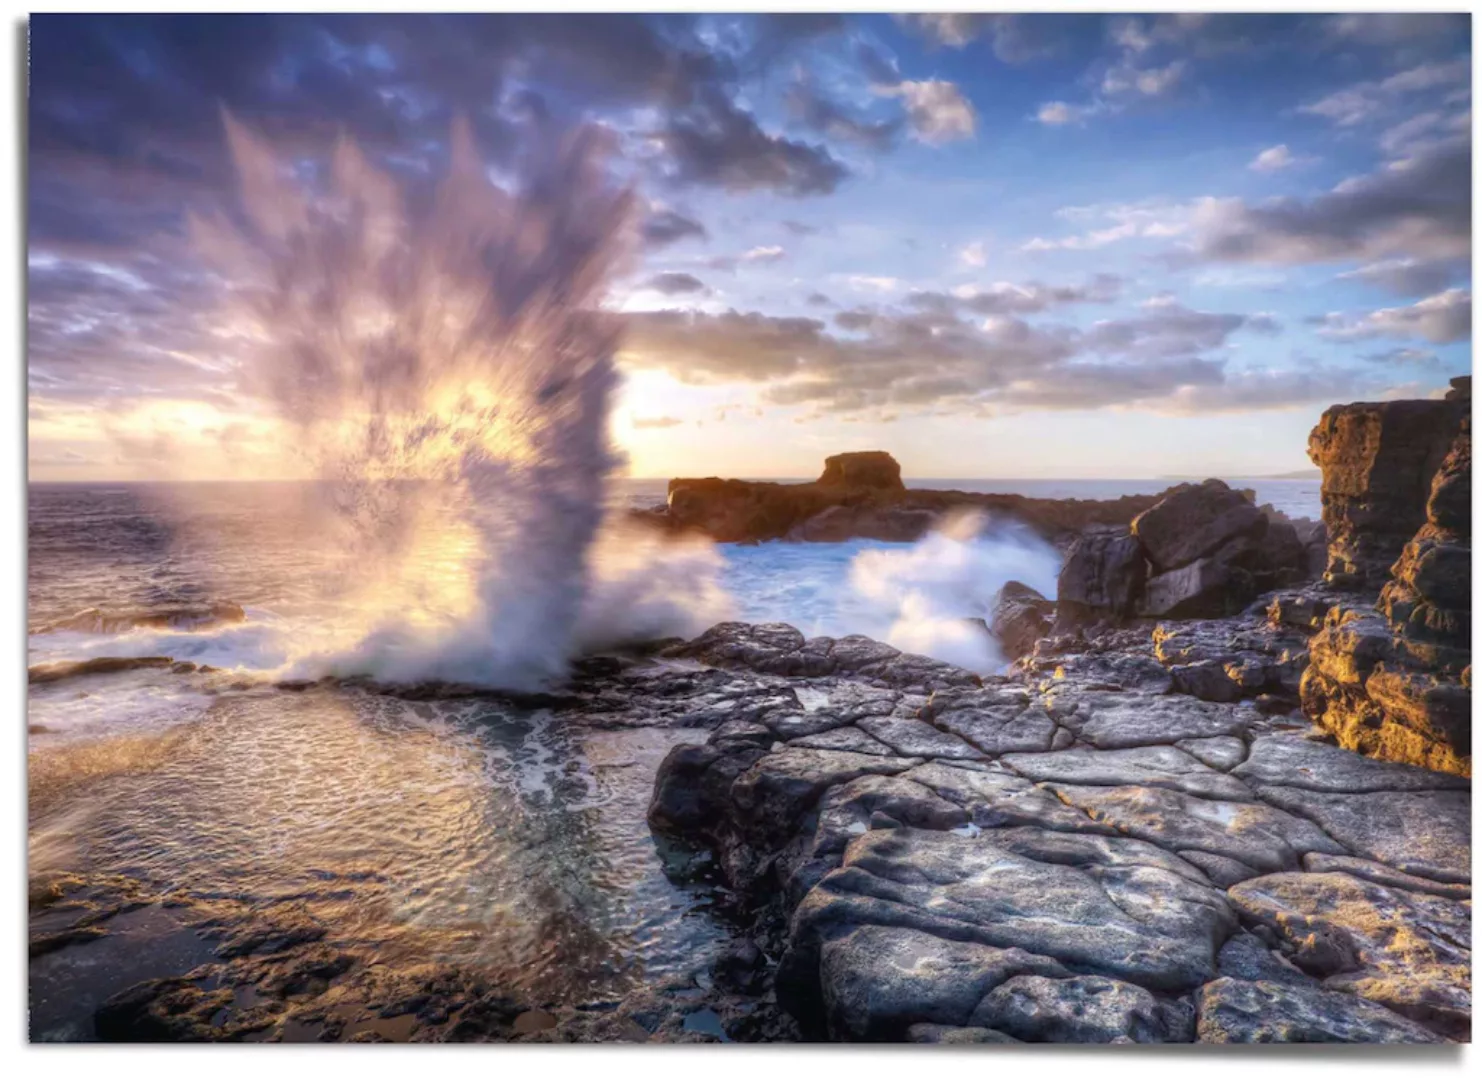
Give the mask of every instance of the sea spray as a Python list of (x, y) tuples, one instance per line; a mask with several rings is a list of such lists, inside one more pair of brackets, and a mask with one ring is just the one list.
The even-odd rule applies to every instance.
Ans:
[(240, 180), (240, 212), (192, 219), (192, 237), (224, 279), (237, 337), (248, 344), (239, 390), (282, 420), (334, 510), (318, 543), (339, 557), (325, 588), (354, 613), (296, 650), (295, 674), (366, 674), (388, 681), (448, 680), (515, 689), (537, 688), (561, 677), (574, 651), (587, 644), (698, 631), (730, 610), (714, 579), (715, 558), (692, 546), (678, 552), (666, 574), (667, 549), (617, 536), (599, 541), (608, 522), (608, 482), (621, 460), (608, 439), (620, 324), (600, 307), (606, 288), (632, 251), (634, 197), (610, 179), (608, 137), (596, 126), (530, 140), (519, 183), (509, 191), (491, 182), (465, 122), (452, 127), (447, 174), (430, 198), (414, 198), (343, 136), (322, 175), (287, 158), (228, 116), (225, 129)]
[(855, 556), (849, 568), (849, 586), (861, 602), (856, 616), (872, 627), (875, 636), (904, 651), (927, 655), (983, 674), (998, 670), (1006, 663), (992, 638), (972, 618), (988, 619), (999, 592), (1009, 580), (1019, 581), (1053, 597), (1060, 560), (1054, 548), (1017, 522), (996, 521), (977, 512), (952, 516), (916, 544), (906, 548), (866, 550)]

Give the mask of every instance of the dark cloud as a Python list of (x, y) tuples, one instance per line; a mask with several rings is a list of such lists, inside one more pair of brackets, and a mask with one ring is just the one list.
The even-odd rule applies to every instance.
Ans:
[(676, 272), (664, 272), (653, 277), (645, 283), (645, 288), (667, 295), (677, 295), (708, 291), (701, 280), (688, 273)]
[(789, 89), (787, 99), (788, 107), (798, 122), (810, 130), (835, 140), (853, 144), (876, 153), (887, 151), (894, 145), (903, 125), (900, 119), (868, 121), (852, 114), (836, 103), (819, 94), (809, 81), (803, 79)]
[(1469, 139), (1451, 142), (1344, 183), (1312, 199), (1279, 199), (1253, 205), (1241, 199), (1208, 200), (1195, 211), (1193, 256), (1203, 260), (1284, 264), (1399, 257), (1428, 260), (1469, 258), (1471, 222), (1471, 145)]
[(806, 143), (765, 132), (751, 114), (739, 108), (718, 89), (705, 88), (694, 107), (671, 117), (666, 126), (654, 133), (653, 140), (664, 149), (667, 160), (661, 165), (671, 182), (711, 185), (735, 192), (768, 189), (795, 196), (830, 194), (848, 175), (848, 170), (821, 144)]
[(813, 292), (807, 297), (806, 302), (811, 306), (833, 306), (834, 301), (824, 294), (817, 292)]
[(656, 249), (690, 238), (703, 240), (708, 239), (708, 231), (701, 222), (676, 211), (667, 209), (651, 212), (640, 227), (646, 246)]
[(1464, 260), (1438, 259), (1432, 260), (1405, 258), (1384, 261), (1363, 266), (1356, 270), (1337, 275), (1340, 280), (1355, 280), (1401, 295), (1425, 295), (1439, 291), (1454, 283), (1467, 280), (1471, 267)]
[(820, 231), (817, 227), (809, 225), (805, 223), (793, 220), (784, 220), (781, 225), (789, 232), (797, 236), (803, 236), (814, 235)]
[(1434, 344), (1446, 344), (1469, 340), (1471, 336), (1472, 303), (1470, 291), (1465, 289), (1449, 289), (1406, 306), (1380, 309), (1357, 316), (1334, 314), (1316, 317), (1313, 321), (1325, 336), (1343, 340), (1356, 340), (1383, 337), (1426, 340)]

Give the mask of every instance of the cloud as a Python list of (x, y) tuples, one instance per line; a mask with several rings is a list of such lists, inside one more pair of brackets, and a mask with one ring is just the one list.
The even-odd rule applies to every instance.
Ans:
[(786, 252), (783, 247), (776, 245), (752, 247), (741, 256), (741, 261), (769, 263), (778, 261), (785, 257)]
[(1406, 258), (1377, 262), (1338, 275), (1338, 280), (1354, 280), (1402, 295), (1417, 295), (1437, 292), (1454, 282), (1466, 279), (1469, 275), (1470, 267), (1465, 261), (1452, 259), (1429, 260)]
[[(763, 399), (777, 406), (807, 405), (838, 414), (883, 409), (1086, 408), (1131, 404), (1206, 412), (1229, 404), (1214, 393), (1191, 391), (1227, 385), (1226, 361), (1205, 354), (1226, 347), (1237, 332), (1273, 333), (1270, 317), (1199, 312), (1172, 300), (1131, 318), (1105, 320), (1085, 329), (1065, 325), (1035, 326), (1012, 314), (1013, 301), (984, 317), (971, 310), (975, 297), (917, 293), (906, 310), (853, 309), (836, 315), (837, 335), (818, 319), (772, 317), (757, 313), (646, 312), (629, 315), (622, 360), (630, 366), (659, 368), (682, 380), (700, 383), (763, 382)], [(1263, 398), (1240, 379), (1232, 380), (1241, 400), (1265, 408), (1292, 405), (1296, 399)], [(1309, 382), (1310, 392), (1330, 393), (1331, 386)]]
[(660, 209), (651, 213), (643, 222), (641, 231), (647, 247), (658, 249), (691, 237), (702, 240), (708, 239), (708, 232), (699, 221), (673, 210)]
[(645, 284), (645, 288), (670, 296), (708, 291), (701, 280), (688, 273), (676, 272), (663, 272), (649, 279)]
[(801, 222), (793, 220), (785, 220), (780, 224), (789, 232), (797, 236), (803, 236), (814, 235), (820, 231), (817, 227)]
[(670, 428), (682, 425), (684, 421), (680, 418), (669, 416), (660, 416), (656, 417), (635, 417), (632, 421), (633, 428), (641, 430)]
[(809, 80), (803, 79), (789, 89), (786, 100), (790, 110), (800, 123), (812, 130), (829, 138), (853, 144), (874, 152), (885, 152), (893, 146), (902, 126), (901, 119), (868, 121), (851, 114), (838, 104), (825, 98), (814, 89)]
[(1266, 173), (1281, 171), (1306, 162), (1310, 159), (1294, 156), (1286, 144), (1278, 144), (1262, 151), (1249, 163), (1248, 168), (1254, 171)]
[(812, 292), (806, 299), (806, 303), (812, 306), (822, 307), (833, 306), (834, 301), (825, 294), (818, 292)]
[(1470, 56), (1452, 60), (1442, 61), (1430, 60), (1380, 80), (1367, 80), (1331, 93), (1317, 100), (1297, 107), (1299, 113), (1322, 117), (1341, 127), (1351, 127), (1395, 110), (1406, 96), (1438, 89), (1458, 89), (1470, 84)]
[(1468, 34), (1468, 15), (1421, 13), (1359, 13), (1333, 16), (1325, 20), (1324, 27), (1327, 34), (1338, 41), (1377, 45), (1391, 45), (1397, 41), (1422, 40), (1455, 40)]
[(1061, 101), (1052, 101), (1041, 105), (1034, 116), (1039, 123), (1051, 126), (1060, 126), (1082, 122), (1097, 111), (1093, 106), (1077, 106)]
[(1102, 304), (1114, 302), (1121, 295), (1122, 278), (1108, 274), (1097, 274), (1082, 285), (1064, 286), (1049, 286), (1034, 281), (1024, 284), (998, 283), (985, 289), (968, 286), (949, 293), (918, 291), (909, 294), (905, 301), (919, 311), (966, 312), (978, 315), (1017, 315), (1038, 313), (1054, 307), (1083, 303)]
[(980, 268), (986, 265), (986, 249), (983, 241), (973, 241), (959, 250), (959, 258), (963, 264), (970, 267)]
[(898, 94), (904, 99), (909, 127), (914, 137), (930, 145), (939, 145), (952, 141), (972, 138), (975, 132), (976, 113), (972, 105), (955, 84), (941, 80), (933, 79), (922, 81), (902, 81), (895, 86), (881, 91), (893, 95)]
[(1059, 52), (1064, 45), (1066, 24), (1056, 16), (953, 12), (949, 13), (919, 13), (896, 17), (930, 42), (943, 47), (962, 49), (982, 37), (988, 40), (996, 57), (1005, 63), (1020, 64), (1052, 56)]
[(1319, 334), (1341, 340), (1357, 340), (1381, 337), (1408, 339), (1422, 338), (1436, 344), (1447, 344), (1470, 339), (1472, 307), (1470, 291), (1465, 289), (1449, 289), (1408, 306), (1379, 309), (1356, 318), (1335, 314), (1318, 317)]
[(653, 141), (664, 149), (668, 159), (666, 174), (671, 182), (704, 184), (735, 192), (770, 189), (792, 196), (831, 194), (850, 173), (823, 145), (807, 143), (764, 132), (756, 120), (713, 87), (701, 91), (697, 106), (671, 118), (665, 127), (653, 134)]
[(1192, 256), (1201, 260), (1289, 264), (1355, 259), (1378, 260), (1390, 257), (1469, 259), (1471, 222), (1471, 157), (1469, 140), (1446, 144), (1341, 183), (1328, 192), (1310, 199), (1283, 198), (1253, 205), (1241, 199), (1207, 199), (1198, 204), (1193, 219)]
[(1020, 247), (1023, 251), (1092, 250), (1126, 240), (1141, 238), (1163, 239), (1180, 235), (1186, 231), (1192, 211), (1190, 206), (1156, 199), (1133, 203), (1113, 203), (1061, 208), (1056, 214), (1058, 218), (1078, 222), (1106, 222), (1104, 227), (1057, 238), (1035, 237)]

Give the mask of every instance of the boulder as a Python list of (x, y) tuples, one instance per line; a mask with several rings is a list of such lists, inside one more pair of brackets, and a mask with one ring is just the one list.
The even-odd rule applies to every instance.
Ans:
[(825, 458), (825, 468), (817, 483), (821, 485), (878, 488), (892, 490), (904, 490), (900, 467), (890, 453), (879, 451), (848, 452)]
[(1237, 563), (1238, 556), (1246, 550), (1243, 538), (1235, 537), (1223, 548), (1208, 556), (1149, 578), (1143, 595), (1136, 607), (1137, 613), (1146, 617), (1180, 619), (1219, 617), (1239, 613), (1257, 592), (1255, 577)]
[(1147, 576), (1147, 563), (1138, 539), (1128, 532), (1110, 531), (1093, 531), (1083, 535), (1072, 544), (1059, 577), (1057, 593), (1059, 620), (1069, 622), (1109, 617), (1118, 619), (1130, 616), (1143, 591)]
[(1031, 652), (1036, 641), (1048, 634), (1054, 618), (1055, 605), (1029, 586), (1016, 581), (1010, 581), (1004, 585), (995, 604), (989, 628), (1007, 659), (1014, 660)]
[[(1187, 485), (1170, 493), (1158, 503), (1134, 519), (1131, 528), (1156, 574), (1182, 567), (1222, 549), (1238, 538), (1247, 538), (1253, 543), (1258, 542), (1268, 527), (1268, 519), (1250, 500), (1220, 480), (1211, 479), (1197, 485)], [(1290, 540), (1295, 544), (1294, 530)]]

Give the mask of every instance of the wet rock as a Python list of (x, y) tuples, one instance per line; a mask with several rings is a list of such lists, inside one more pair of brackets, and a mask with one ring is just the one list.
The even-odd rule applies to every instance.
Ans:
[(1037, 640), (1049, 633), (1055, 615), (1055, 605), (1029, 586), (1010, 580), (1001, 590), (995, 604), (989, 626), (991, 632), (1000, 645), (1006, 658), (1014, 660), (1031, 652)]
[(1309, 821), (1258, 802), (1236, 802), (1201, 799), (1175, 791), (1143, 787), (1085, 787), (1057, 783), (1048, 786), (1062, 799), (1121, 832), (1171, 850), (1191, 849), (1234, 859), (1265, 872), (1299, 867), (1302, 856), (1311, 851), (1346, 855), (1346, 850)]
[(901, 776), (923, 785), (969, 812), (972, 822), (979, 827), (996, 829), (1015, 826), (1034, 826), (1059, 831), (1112, 833), (1110, 828), (1097, 826), (1087, 815), (1063, 803), (1050, 792), (1022, 777), (1000, 769), (986, 770), (969, 770), (945, 763), (931, 762), (911, 770)]
[(1359, 995), (1448, 1036), (1463, 1035), (1469, 1027), (1470, 907), (1464, 902), (1389, 887), (1341, 873), (1283, 873), (1256, 879), (1231, 888), (1229, 898), (1245, 917), (1270, 928), (1293, 952), (1293, 962), (1323, 979), (1325, 987)]
[(1097, 976), (1054, 978), (1024, 974), (1010, 979), (986, 995), (972, 1017), (973, 1025), (994, 1028), (1027, 1042), (1092, 1043), (1155, 1043), (1192, 1041), (1194, 1030), (1193, 1010), (1185, 1004), (1156, 997), (1142, 988), (1120, 981)]
[(907, 829), (867, 833), (849, 844), (842, 867), (826, 876), (796, 909), (792, 942), (778, 984), (795, 1009), (829, 997), (828, 983), (843, 977), (837, 964), (824, 973), (819, 955), (823, 944), (863, 926), (891, 927), (1006, 949), (1018, 949), (1065, 964), (1165, 990), (1184, 990), (1213, 977), (1215, 950), (1235, 927), (1222, 895), (1189, 865), (1136, 840), (1013, 829), (976, 839), (947, 833)]
[(1353, 995), (1310, 986), (1293, 985), (1289, 983), (1221, 978), (1201, 988), (1197, 995), (1198, 1041), (1212, 1043), (1434, 1043), (1444, 1041), (1427, 1029), (1372, 1002)]
[(1147, 577), (1146, 558), (1137, 538), (1126, 532), (1097, 531), (1086, 533), (1076, 540), (1068, 552), (1058, 580), (1057, 595), (1057, 619), (1067, 624), (1103, 617), (1124, 618), (1129, 616), (1142, 593)]
[(951, 940), (917, 930), (864, 926), (821, 943), (819, 973), (827, 1031), (833, 1039), (868, 1040), (900, 1039), (914, 1024), (925, 1023), (964, 1027), (985, 994), (1013, 976), (1028, 972), (1068, 974), (1060, 964), (1020, 949), (995, 947), (970, 941)]

